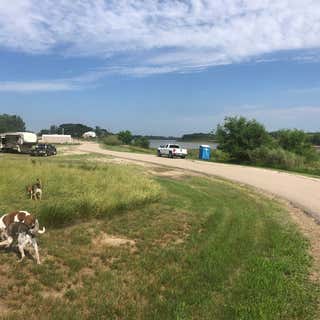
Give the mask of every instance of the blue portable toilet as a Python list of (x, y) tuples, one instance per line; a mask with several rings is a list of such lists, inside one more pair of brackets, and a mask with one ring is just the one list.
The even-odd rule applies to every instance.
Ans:
[(199, 152), (199, 159), (204, 160), (209, 160), (211, 155), (211, 147), (208, 145), (200, 145)]

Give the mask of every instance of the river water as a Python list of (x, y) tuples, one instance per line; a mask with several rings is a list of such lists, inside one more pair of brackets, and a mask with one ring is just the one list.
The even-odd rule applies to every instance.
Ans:
[(211, 142), (188, 142), (173, 140), (157, 140), (151, 139), (149, 140), (150, 144), (150, 148), (157, 148), (161, 145), (172, 144), (177, 144), (185, 148), (190, 149), (199, 149), (200, 145), (207, 145), (211, 146), (212, 149), (216, 149), (217, 147), (217, 143)]

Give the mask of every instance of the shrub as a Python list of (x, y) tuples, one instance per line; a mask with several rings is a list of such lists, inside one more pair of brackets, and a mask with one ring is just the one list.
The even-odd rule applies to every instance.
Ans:
[(117, 135), (109, 135), (105, 137), (104, 137), (102, 141), (105, 145), (110, 145), (114, 146), (117, 145), (121, 145), (122, 142), (121, 141), (118, 137)]
[(249, 155), (251, 162), (255, 164), (274, 167), (278, 168), (289, 169), (293, 169), (300, 168), (304, 166), (304, 159), (303, 157), (279, 147), (277, 148), (261, 147), (254, 150), (250, 151)]
[(149, 149), (150, 145), (150, 144), (149, 140), (145, 137), (140, 137), (134, 140), (134, 145), (140, 147), (147, 149)]
[(230, 155), (227, 153), (221, 150), (217, 149), (215, 150), (213, 150), (212, 153), (211, 157), (214, 161), (221, 162), (226, 162), (230, 161)]
[(124, 143), (122, 144), (126, 144), (129, 145), (133, 139), (132, 133), (128, 130), (124, 131), (120, 131), (118, 134), (119, 139)]
[(276, 138), (281, 148), (305, 157), (307, 161), (313, 161), (317, 159), (317, 154), (315, 149), (311, 145), (309, 136), (304, 131), (295, 129), (288, 129), (286, 130), (281, 130), (276, 133)]
[(219, 124), (215, 133), (217, 141), (221, 150), (228, 153), (232, 159), (240, 162), (249, 160), (249, 152), (264, 145), (269, 145), (271, 142), (271, 137), (265, 129), (263, 125), (259, 123), (255, 120), (249, 120), (243, 117), (226, 117), (222, 125)]

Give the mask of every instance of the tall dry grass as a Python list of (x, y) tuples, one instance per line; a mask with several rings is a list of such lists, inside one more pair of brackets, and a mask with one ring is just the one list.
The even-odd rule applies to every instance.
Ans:
[[(93, 164), (85, 162), (65, 162), (61, 163), (53, 161), (33, 160), (24, 157), (23, 161), (16, 159), (0, 161), (0, 214), (15, 210), (28, 210), (35, 213), (44, 225), (60, 226), (71, 223), (76, 220), (107, 216), (121, 210), (134, 208), (138, 206), (155, 200), (159, 197), (160, 189), (158, 184), (133, 167), (110, 164)], [(25, 190), (26, 185), (30, 184), (40, 177), (43, 184), (43, 200), (39, 202), (28, 199)]]

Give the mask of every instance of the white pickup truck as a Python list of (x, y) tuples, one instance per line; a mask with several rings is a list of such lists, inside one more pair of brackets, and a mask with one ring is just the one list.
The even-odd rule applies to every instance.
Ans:
[(164, 155), (169, 157), (170, 158), (176, 157), (185, 158), (187, 155), (188, 154), (187, 149), (182, 148), (178, 145), (174, 144), (168, 144), (164, 146), (160, 146), (157, 150), (157, 155), (160, 157)]

